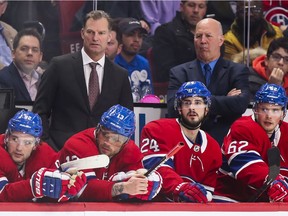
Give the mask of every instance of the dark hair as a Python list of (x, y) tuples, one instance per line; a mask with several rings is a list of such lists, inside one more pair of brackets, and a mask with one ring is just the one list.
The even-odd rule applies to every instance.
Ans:
[(122, 42), (122, 35), (120, 31), (119, 26), (118, 26), (120, 21), (121, 21), (122, 18), (114, 18), (113, 20), (112, 18), (111, 27), (111, 31), (115, 31), (116, 33), (116, 39), (120, 45)]
[(32, 36), (38, 39), (41, 52), (42, 50), (42, 38), (38, 31), (36, 29), (32, 28), (26, 28), (18, 32), (14, 39), (13, 44), (13, 48), (14, 50), (19, 46), (19, 42), (22, 37), (25, 36)]
[(88, 13), (85, 17), (84, 21), (83, 22), (83, 26), (84, 28), (86, 24), (88, 19), (92, 18), (94, 20), (98, 20), (102, 18), (103, 18), (107, 19), (108, 23), (108, 29), (111, 30), (111, 23), (112, 21), (109, 15), (105, 12), (101, 10), (94, 10), (96, 11), (92, 11)]
[(278, 38), (271, 41), (267, 50), (267, 57), (269, 58), (272, 53), (276, 50), (280, 48), (283, 48), (288, 54), (288, 38), (284, 37), (280, 37), (282, 38)]

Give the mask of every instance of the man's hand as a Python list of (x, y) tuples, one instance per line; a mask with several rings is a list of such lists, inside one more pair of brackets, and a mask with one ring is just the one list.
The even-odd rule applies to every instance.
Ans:
[(200, 184), (198, 183), (191, 183), (186, 182), (179, 184), (175, 189), (173, 194), (174, 200), (174, 201), (181, 202), (187, 202), (202, 203), (206, 203), (208, 202), (208, 198), (207, 197), (209, 197), (209, 201), (211, 201), (212, 197), (210, 197), (211, 193), (209, 193), (210, 195), (208, 196), (208, 194), (205, 188)]
[(234, 88), (232, 89), (228, 92), (227, 96), (237, 96), (241, 94), (241, 89), (238, 89)]
[(271, 202), (288, 202), (288, 185), (283, 176), (282, 175), (278, 175), (278, 177), (272, 183), (267, 193)]
[(30, 182), (32, 192), (35, 198), (40, 198), (45, 196), (56, 199), (60, 199), (57, 201), (66, 201), (73, 197), (83, 188), (86, 183), (86, 178), (85, 174), (81, 172), (77, 172), (76, 174), (71, 175), (67, 173), (54, 169), (41, 168), (32, 175)]
[(283, 70), (279, 68), (274, 68), (271, 73), (268, 80), (268, 83), (273, 84), (282, 85), (285, 74)]
[(122, 172), (117, 173), (112, 176), (111, 175), (110, 181), (115, 181), (119, 182), (117, 183), (113, 186), (112, 196), (115, 196), (120, 195), (119, 198), (121, 200), (131, 199), (134, 198), (142, 200), (150, 200), (154, 198), (159, 192), (162, 186), (162, 178), (158, 172), (151, 173), (148, 178), (143, 175), (146, 171), (144, 172), (142, 168), (140, 172), (140, 170), (134, 171), (130, 171), (126, 173)]

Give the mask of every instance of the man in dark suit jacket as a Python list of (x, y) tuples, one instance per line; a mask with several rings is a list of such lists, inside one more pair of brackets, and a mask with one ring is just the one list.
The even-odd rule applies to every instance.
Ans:
[(3, 68), (0, 72), (0, 86), (3, 88), (13, 88), (15, 96), (15, 102), (29, 102), (34, 101), (37, 93), (39, 83), (40, 83), (41, 76), (36, 70), (39, 63), (42, 59), (42, 53), (41, 36), (36, 30), (32, 29), (23, 29), (17, 33), (13, 42), (13, 48), (12, 53), (13, 61), (10, 65)]
[[(61, 149), (67, 139), (74, 134), (87, 128), (96, 126), (99, 121), (102, 114), (113, 105), (120, 104), (132, 110), (133, 106), (132, 95), (127, 71), (113, 63), (105, 56), (105, 51), (110, 35), (111, 26), (109, 17), (104, 11), (93, 11), (87, 14), (81, 33), (83, 41), (83, 49), (79, 52), (65, 55), (53, 58), (42, 78), (36, 100), (33, 107), (33, 111), (38, 113), (42, 118), (44, 129), (44, 135), (42, 138), (57, 150)], [(89, 89), (89, 77), (92, 70), (89, 65), (92, 62), (97, 62), (97, 72), (99, 79), (100, 94), (97, 98), (97, 101), (91, 109), (89, 103), (88, 95)]]
[[(194, 42), (197, 56), (196, 60), (182, 64), (171, 69), (168, 90), (168, 113), (169, 117), (176, 117), (176, 113), (174, 109), (174, 100), (176, 92), (184, 82), (196, 80), (205, 83), (212, 95), (211, 99), (212, 103), (210, 108), (209, 115), (201, 128), (207, 132), (222, 145), (223, 138), (227, 133), (231, 124), (239, 117), (243, 114), (248, 106), (249, 102), (248, 68), (244, 65), (239, 64), (224, 60), (221, 56), (220, 50), (224, 40), (221, 24), (214, 19), (206, 18), (197, 23)], [(212, 74), (209, 84), (206, 80), (204, 67), (207, 63), (212, 69)]]

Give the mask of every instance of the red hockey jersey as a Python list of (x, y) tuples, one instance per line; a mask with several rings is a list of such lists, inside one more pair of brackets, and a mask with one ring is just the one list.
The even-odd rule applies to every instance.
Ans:
[(32, 201), (33, 195), (31, 191), (30, 182), (30, 178), (33, 174), (36, 171), (43, 167), (52, 168), (56, 168), (54, 163), (57, 157), (57, 153), (46, 143), (42, 143), (32, 152), (30, 157), (27, 160), (24, 166), (24, 170), (18, 171), (17, 165), (14, 162), (7, 151), (5, 150), (4, 137), (3, 133), (0, 137), (0, 156), (1, 160), (0, 167), (0, 201), (4, 202), (15, 201), (21, 202), (28, 201)]
[(192, 143), (183, 133), (177, 119), (161, 119), (148, 123), (143, 129), (141, 135), (141, 151), (144, 155), (143, 161), (145, 168), (149, 169), (151, 167), (166, 154), (176, 145), (180, 142), (185, 143), (185, 146), (172, 158), (159, 168), (158, 171), (163, 178), (162, 195), (170, 200), (172, 198), (172, 194), (177, 185), (185, 181), (197, 182), (201, 184), (209, 191), (213, 193), (216, 183), (217, 171), (221, 165), (222, 161), (221, 153), (219, 144), (209, 135), (203, 131), (199, 130), (196, 141), (196, 143)]
[[(131, 170), (136, 170), (143, 167), (142, 160), (143, 157), (138, 146), (131, 140), (125, 144), (120, 152), (116, 155), (111, 158), (109, 165), (105, 168), (100, 168), (92, 170), (84, 170), (88, 180), (87, 186), (81, 195), (78, 200), (81, 201), (112, 201), (112, 187), (115, 182), (107, 181), (111, 176), (117, 172), (127, 172)], [(65, 162), (86, 157), (100, 154), (98, 148), (96, 144), (96, 140), (94, 134), (95, 128), (89, 128), (74, 135), (67, 140), (64, 146), (59, 153), (59, 160), (61, 164)]]
[[(272, 146), (271, 142), (266, 132), (259, 124), (254, 121), (253, 116), (245, 116), (235, 121), (231, 127), (228, 135), (224, 138), (224, 142), (222, 147), (223, 159), (223, 164), (220, 170), (215, 193), (214, 199), (220, 201), (236, 201), (247, 202), (252, 196), (256, 194), (256, 190), (262, 186), (269, 171), (267, 154), (267, 150)], [(279, 148), (281, 155), (280, 173), (288, 178), (288, 150), (287, 146), (288, 140), (288, 125), (286, 122), (282, 122), (280, 128), (276, 129), (274, 139), (272, 142)], [(267, 194), (265, 192), (263, 195), (258, 201), (269, 201)]]

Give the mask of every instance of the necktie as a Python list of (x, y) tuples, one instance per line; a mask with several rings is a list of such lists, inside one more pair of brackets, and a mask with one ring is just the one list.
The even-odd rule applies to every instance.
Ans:
[(90, 66), (92, 70), (91, 71), (89, 79), (89, 90), (88, 88), (89, 93), (88, 95), (90, 108), (92, 111), (92, 109), (96, 102), (100, 91), (99, 88), (99, 82), (98, 73), (97, 75), (96, 67), (98, 63), (89, 63)]
[(208, 86), (210, 82), (211, 78), (212, 72), (211, 68), (209, 64), (205, 64), (204, 67), (205, 72), (206, 86)]

